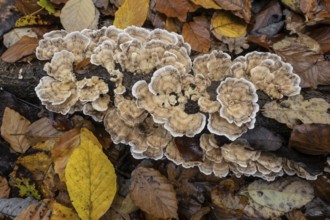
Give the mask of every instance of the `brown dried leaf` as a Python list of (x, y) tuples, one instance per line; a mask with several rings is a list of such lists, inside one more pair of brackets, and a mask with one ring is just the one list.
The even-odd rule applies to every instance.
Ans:
[(330, 27), (328, 26), (324, 26), (313, 30), (310, 34), (309, 36), (318, 42), (320, 46), (321, 50), (323, 54), (326, 53), (330, 52)]
[(53, 200), (45, 199), (40, 203), (38, 204), (32, 204), (26, 209), (17, 216), (14, 220), (49, 220), (50, 218), (54, 202)]
[(7, 179), (4, 177), (0, 176), (0, 199), (8, 198), (9, 196), (10, 190)]
[(192, 1), (194, 4), (202, 6), (203, 8), (210, 9), (221, 9), (221, 7), (212, 0), (189, 0)]
[(231, 11), (237, 16), (244, 19), (245, 20), (248, 24), (251, 18), (251, 1), (249, 0), (214, 0), (222, 9), (226, 10)]
[(13, 63), (17, 61), (25, 56), (33, 54), (35, 50), (38, 45), (38, 39), (33, 37), (23, 36), (20, 40), (7, 50), (5, 52), (1, 57), (2, 60), (9, 63)]
[(54, 163), (54, 168), (56, 173), (58, 174), (61, 181), (65, 182), (65, 169), (69, 158), (74, 150), (79, 146), (80, 142), (80, 130), (79, 128), (75, 128), (63, 134), (56, 142), (52, 151), (52, 159)]
[(24, 153), (30, 146), (29, 142), (28, 141), (25, 137), (24, 135), (26, 131), (30, 124), (30, 121), (29, 121), (24, 117), (15, 111), (7, 107), (6, 106), (4, 113), (2, 121), (1, 130), (1, 134), (2, 138), (8, 142), (13, 150), (20, 153)]
[(190, 8), (190, 3), (187, 1), (189, 0), (157, 0), (156, 3), (155, 9), (160, 12), (164, 14), (168, 17), (177, 17), (180, 21), (185, 22), (187, 17), (187, 14)]
[(311, 18), (312, 18), (314, 13), (315, 12), (316, 12), (318, 5), (318, 1), (316, 0), (301, 0), (300, 3), (300, 8), (301, 12), (306, 16), (304, 17)]
[(202, 25), (195, 22), (188, 22), (190, 23), (186, 23), (183, 25), (182, 34), (186, 42), (187, 42), (191, 45), (192, 49), (199, 52), (206, 53), (209, 51), (210, 47), (210, 34), (209, 30)]
[(26, 15), (31, 14), (37, 11), (41, 8), (37, 3), (37, 1), (33, 0), (16, 0), (15, 2), (15, 6), (20, 13), (24, 15)]
[(302, 212), (302, 211), (296, 209), (291, 211), (284, 216), (286, 216), (288, 220), (307, 220), (307, 219), (303, 213)]
[(202, 208), (189, 219), (192, 220), (200, 220), (204, 217), (203, 216), (209, 213), (211, 209), (209, 208), (211, 207), (204, 207)]
[(212, 189), (211, 196), (212, 202), (216, 205), (217, 209), (217, 214), (223, 218), (227, 218), (238, 217), (242, 215), (245, 207), (248, 203), (248, 199), (246, 196), (238, 195), (234, 194), (240, 189), (239, 185), (235, 180), (231, 179), (225, 179), (227, 180), (222, 180), (217, 187), (213, 190)]
[(57, 130), (52, 126), (52, 121), (45, 117), (42, 118), (32, 123), (27, 129), (25, 136), (29, 141), (30, 144), (33, 145), (39, 142), (47, 140), (47, 139), (59, 137), (63, 132), (61, 132)]
[(289, 142), (289, 147), (295, 148), (297, 150), (303, 153), (313, 155), (327, 154), (330, 153), (330, 125), (322, 124), (303, 124), (294, 126)]
[(329, 177), (325, 175), (321, 175), (323, 176), (318, 176), (317, 181), (316, 179), (315, 184), (313, 184), (316, 196), (319, 197), (323, 200), (329, 204), (330, 204), (330, 177)]
[(318, 43), (314, 40), (306, 35), (300, 34), (299, 37), (286, 37), (282, 40), (272, 45), (275, 52), (282, 57), (285, 61), (290, 63), (293, 67), (294, 71), (301, 77), (302, 81), (300, 85), (303, 87), (310, 87), (315, 88), (319, 85), (326, 85), (330, 84), (330, 61), (325, 60), (320, 53), (320, 47)]
[(135, 204), (144, 211), (156, 217), (167, 219), (168, 218), (178, 218), (177, 216), (178, 206), (175, 192), (173, 186), (169, 182), (166, 177), (162, 176), (159, 171), (152, 168), (138, 167), (132, 173), (130, 191), (130, 195)]

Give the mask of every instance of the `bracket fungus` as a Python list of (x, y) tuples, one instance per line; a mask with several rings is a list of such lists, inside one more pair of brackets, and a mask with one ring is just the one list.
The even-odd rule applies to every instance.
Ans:
[[(35, 89), (38, 97), (48, 110), (63, 114), (80, 111), (98, 121), (103, 121), (106, 129), (115, 143), (120, 143), (130, 145), (133, 157), (159, 159), (165, 156), (171, 160), (186, 167), (198, 166), (201, 171), (207, 174), (213, 173), (217, 176), (226, 176), (230, 171), (237, 175), (255, 175), (269, 180), (283, 173), (280, 160), (270, 155), (249, 150), (248, 144), (236, 139), (249, 129), (253, 129), (259, 107), (256, 90), (260, 89), (272, 98), (295, 95), (300, 92), (299, 77), (293, 73), (291, 65), (282, 61), (279, 56), (269, 53), (253, 52), (232, 60), (229, 54), (217, 50), (197, 57), (192, 61), (190, 57), (191, 48), (189, 44), (185, 43), (182, 36), (159, 29), (151, 30), (134, 26), (121, 30), (112, 25), (98, 30), (86, 29), (80, 32), (55, 31), (45, 34), (36, 50), (36, 57), (41, 60), (51, 60), (43, 67), (47, 74), (42, 78)], [(174, 138), (180, 136), (194, 137), (201, 134), (200, 149), (204, 156), (201, 160), (186, 162), (176, 147)], [(98, 66), (87, 74), (76, 72), (74, 67), (81, 62), (90, 59), (90, 65)], [(214, 140), (214, 135), (225, 136), (233, 142), (219, 147)], [(92, 72), (98, 67), (102, 73)]]

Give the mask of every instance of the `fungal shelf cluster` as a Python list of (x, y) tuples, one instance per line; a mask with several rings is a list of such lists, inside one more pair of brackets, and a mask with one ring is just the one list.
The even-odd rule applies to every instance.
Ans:
[[(280, 99), (285, 96), (293, 96), (300, 93), (300, 78), (294, 73), (291, 65), (282, 61), (280, 57), (271, 53), (252, 52), (232, 60), (229, 55), (221, 51), (216, 51), (196, 57), (192, 62), (190, 55), (191, 49), (189, 44), (185, 43), (182, 36), (159, 29), (152, 30), (136, 27), (130, 27), (123, 30), (111, 26), (96, 30), (86, 29), (80, 32), (53, 31), (44, 35), (36, 51), (37, 58), (41, 60), (51, 60), (43, 67), (47, 73), (35, 89), (38, 97), (48, 110), (63, 114), (67, 114), (80, 111), (98, 121), (103, 121), (106, 129), (115, 143), (130, 145), (133, 157), (159, 159), (165, 157), (186, 167), (198, 166), (201, 171), (207, 174), (213, 173), (218, 176), (226, 176), (230, 170), (236, 175), (255, 175), (270, 180), (284, 173), (297, 173), (310, 179), (314, 178), (283, 165), (283, 160), (268, 153), (249, 150), (249, 144), (238, 138), (249, 129), (253, 129), (259, 109), (257, 90), (261, 90), (273, 99)], [(176, 147), (174, 139), (183, 136), (191, 137), (199, 136), (203, 159), (198, 161), (185, 161)], [(74, 71), (76, 64), (89, 59), (91, 64), (103, 67), (107, 72), (107, 77), (90, 74), (88, 78)], [(233, 143), (220, 146), (214, 141), (214, 135), (226, 136)]]

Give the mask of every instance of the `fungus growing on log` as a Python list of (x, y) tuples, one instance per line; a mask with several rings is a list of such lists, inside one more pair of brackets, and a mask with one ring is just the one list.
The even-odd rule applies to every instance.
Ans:
[[(270, 180), (283, 173), (279, 159), (267, 153), (251, 151), (246, 141), (239, 140), (219, 147), (214, 139), (214, 135), (224, 136), (233, 141), (249, 129), (253, 129), (258, 108), (256, 90), (260, 89), (273, 98), (296, 95), (300, 92), (299, 77), (293, 73), (291, 65), (282, 61), (278, 56), (270, 53), (253, 52), (232, 61), (229, 55), (221, 51), (216, 51), (196, 57), (192, 63), (190, 56), (191, 48), (189, 44), (185, 43), (182, 36), (159, 29), (152, 30), (136, 27), (128, 27), (124, 31), (111, 26), (96, 30), (86, 29), (80, 32), (55, 31), (45, 34), (36, 51), (37, 58), (41, 60), (52, 60), (44, 68), (48, 75), (42, 78), (35, 89), (38, 97), (48, 110), (63, 114), (80, 111), (98, 121), (103, 122), (114, 143), (130, 144), (132, 156), (139, 159), (144, 158), (159, 159), (165, 157), (185, 167), (198, 166), (201, 171), (207, 174), (213, 173), (217, 176), (224, 177), (231, 171), (237, 176), (244, 175), (260, 176), (265, 179)], [(186, 161), (177, 148), (174, 138), (180, 136), (193, 137), (202, 133), (199, 150), (203, 155), (202, 159), (194, 161)], [(104, 69), (109, 74), (77, 74), (74, 67), (86, 59), (90, 59), (90, 64)]]

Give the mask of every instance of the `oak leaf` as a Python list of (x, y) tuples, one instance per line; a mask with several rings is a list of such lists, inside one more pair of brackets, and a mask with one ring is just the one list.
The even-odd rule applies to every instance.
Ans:
[(167, 178), (162, 175), (159, 171), (152, 168), (146, 168), (141, 166), (135, 169), (132, 173), (130, 191), (130, 196), (137, 206), (145, 212), (154, 216), (158, 218), (166, 219), (171, 218), (178, 218), (177, 215), (178, 206), (175, 191), (173, 187), (169, 182)]
[(82, 128), (80, 135), (80, 145), (74, 150), (69, 159), (65, 171), (65, 175), (66, 183), (70, 198), (75, 209), (82, 220), (89, 219), (94, 220), (99, 219), (109, 208), (113, 200), (116, 193), (116, 174), (113, 166), (106, 156), (102, 151), (102, 146), (88, 129)]
[(189, 0), (192, 1), (194, 4), (202, 6), (203, 8), (210, 9), (221, 9), (221, 7), (212, 0)]
[(115, 14), (114, 25), (120, 29), (124, 29), (129, 26), (133, 25), (138, 26), (142, 26), (144, 23), (148, 15), (149, 5), (149, 0), (125, 0), (125, 1), (120, 7)]
[(160, 12), (164, 14), (168, 17), (175, 17), (179, 19), (180, 21), (185, 22), (187, 17), (187, 14), (190, 8), (190, 2), (189, 4), (188, 0), (157, 0), (156, 3), (155, 9)]
[(2, 138), (8, 142), (13, 150), (20, 153), (24, 153), (30, 146), (30, 145), (24, 135), (30, 123), (26, 118), (15, 111), (7, 107), (6, 106), (4, 113), (2, 121), (1, 130), (1, 134)]
[(190, 23), (186, 23), (183, 25), (182, 34), (186, 42), (187, 42), (191, 45), (192, 49), (199, 52), (206, 53), (209, 51), (210, 47), (210, 34), (209, 30), (202, 25), (195, 22), (188, 22)]
[(237, 16), (244, 19), (245, 20), (248, 24), (251, 18), (251, 1), (249, 0), (214, 0), (221, 8), (225, 10), (230, 11), (236, 15)]
[(213, 14), (211, 21), (211, 30), (215, 37), (217, 37), (220, 41), (222, 37), (222, 36), (234, 38), (244, 36), (246, 33), (247, 24), (240, 20), (228, 12), (224, 11), (218, 11)]
[(22, 38), (7, 50), (5, 52), (1, 57), (2, 60), (9, 63), (13, 63), (24, 57), (28, 55), (34, 54), (34, 52), (36, 48), (38, 45), (38, 39), (33, 37), (23, 36)]

